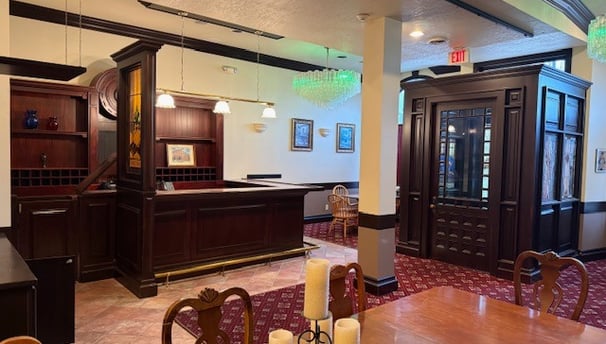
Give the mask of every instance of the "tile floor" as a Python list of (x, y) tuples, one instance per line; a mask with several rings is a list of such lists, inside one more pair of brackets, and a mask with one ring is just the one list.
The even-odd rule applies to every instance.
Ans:
[[(210, 287), (221, 290), (234, 286), (243, 287), (252, 295), (304, 282), (304, 271), (305, 258), (300, 257), (279, 261), (226, 271), (224, 275), (215, 273), (190, 279), (172, 282), (167, 286), (159, 286), (157, 297), (139, 299), (113, 279), (76, 284), (75, 332), (77, 344), (110, 344), (161, 343), (161, 325), (164, 312), (172, 302), (183, 297), (195, 297), (203, 287)], [(357, 260), (357, 250), (307, 237), (305, 241), (319, 245), (320, 249), (311, 250), (311, 256), (325, 258), (331, 261), (331, 264), (340, 264)], [(176, 324), (173, 329), (173, 343), (193, 343), (193, 337)]]

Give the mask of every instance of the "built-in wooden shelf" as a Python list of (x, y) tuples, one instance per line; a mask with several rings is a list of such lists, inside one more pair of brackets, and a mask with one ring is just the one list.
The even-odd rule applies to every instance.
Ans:
[(13, 129), (12, 132), (13, 135), (36, 135), (59, 136), (74, 136), (84, 138), (88, 138), (88, 133), (86, 132), (59, 131), (39, 129)]
[(88, 175), (88, 168), (43, 168), (27, 169), (11, 169), (11, 184), (13, 187), (30, 186), (49, 186), (72, 185), (77, 185), (83, 181)]
[(209, 181), (217, 179), (217, 172), (215, 167), (177, 167), (179, 168), (171, 167), (156, 167), (156, 179), (158, 180), (175, 182), (176, 181)]
[(159, 136), (155, 138), (157, 142), (209, 142), (213, 143), (216, 141), (214, 138), (200, 137), (181, 137), (163, 136)]

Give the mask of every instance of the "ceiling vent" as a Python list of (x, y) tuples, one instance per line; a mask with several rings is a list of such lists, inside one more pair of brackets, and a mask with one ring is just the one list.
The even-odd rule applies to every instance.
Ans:
[(427, 43), (431, 45), (437, 45), (442, 44), (447, 42), (449, 40), (445, 37), (440, 36), (436, 36), (434, 37), (430, 37), (432, 38), (428, 39)]

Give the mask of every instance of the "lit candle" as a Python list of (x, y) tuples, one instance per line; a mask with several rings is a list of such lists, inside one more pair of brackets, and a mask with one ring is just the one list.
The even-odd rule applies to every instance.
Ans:
[(293, 344), (293, 337), (294, 339), (292, 332), (282, 329), (276, 329), (278, 330), (271, 331), (269, 334), (269, 344)]
[[(319, 326), (319, 330), (328, 334), (328, 338), (329, 336), (332, 341), (333, 335), (333, 320), (332, 313), (328, 311), (328, 317), (327, 319), (319, 320), (312, 320), (310, 326), (311, 330), (315, 332), (316, 330), (316, 322), (317, 322)], [(329, 343), (329, 342), (326, 337), (326, 334), (322, 334), (320, 337), (320, 341), (324, 343)]]
[(329, 284), (329, 262), (327, 259), (314, 258), (307, 260), (306, 269), (305, 285), (304, 308), (304, 316), (309, 319), (324, 319), (328, 317), (328, 306), (329, 298), (328, 294)]
[(350, 318), (343, 318), (339, 319), (335, 322), (334, 335), (334, 344), (360, 344), (360, 325), (357, 319)]

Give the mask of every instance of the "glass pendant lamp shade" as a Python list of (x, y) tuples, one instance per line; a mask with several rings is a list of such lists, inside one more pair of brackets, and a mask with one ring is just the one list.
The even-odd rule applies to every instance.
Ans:
[(261, 118), (276, 118), (276, 112), (274, 108), (272, 106), (268, 105), (264, 108)]
[(589, 57), (603, 63), (606, 63), (606, 15), (601, 15), (590, 21), (588, 28), (587, 53)]
[(295, 76), (292, 83), (294, 91), (299, 95), (317, 105), (323, 107), (333, 107), (341, 104), (348, 99), (361, 92), (360, 74), (351, 70), (339, 70), (325, 69), (320, 71), (319, 70), (300, 73)]
[(213, 112), (217, 114), (229, 114), (231, 113), (230, 108), (228, 102), (223, 100), (219, 100), (215, 105)]
[(155, 106), (159, 108), (167, 108), (171, 109), (176, 108), (174, 99), (171, 95), (166, 93), (161, 93), (157, 98)]

